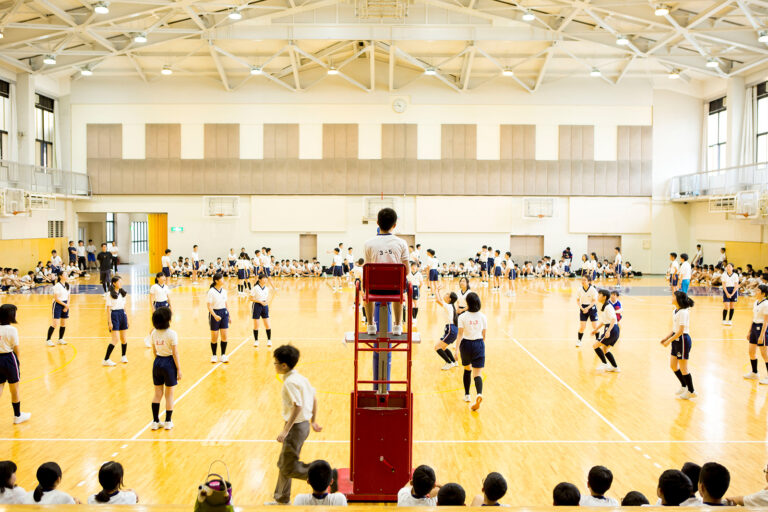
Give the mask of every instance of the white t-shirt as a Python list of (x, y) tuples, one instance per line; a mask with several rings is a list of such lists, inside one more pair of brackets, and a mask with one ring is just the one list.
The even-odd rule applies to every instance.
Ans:
[(85, 257), (86, 253), (86, 249), (85, 246), (78, 245), (77, 248), (77, 256), (80, 257)]
[(768, 314), (768, 299), (764, 299), (760, 301), (756, 301), (753, 307), (753, 322), (758, 324), (762, 324), (764, 320), (764, 316)]
[(616, 254), (615, 257), (614, 261), (614, 265), (618, 266), (622, 264), (622, 258), (621, 254)]
[(161, 266), (164, 268), (170, 268), (171, 264), (171, 257), (165, 255), (161, 257)]
[(29, 491), (24, 498), (23, 504), (52, 505), (58, 505), (75, 504), (74, 498), (63, 492), (55, 489), (47, 492), (44, 492), (39, 502), (34, 501), (34, 491)]
[(108, 294), (106, 303), (107, 307), (113, 310), (123, 310), (125, 307), (125, 298), (118, 290), (117, 298), (113, 298), (111, 294)]
[(62, 258), (57, 255), (58, 256), (53, 256), (51, 259), (51, 263), (53, 267), (61, 267), (62, 263)]
[(679, 265), (677, 261), (675, 260), (670, 263), (669, 271), (670, 275), (679, 273)]
[(259, 257), (261, 264), (262, 267), (267, 268), (271, 268), (272, 265), (270, 256), (265, 254), (264, 254)]
[(53, 286), (53, 291), (54, 299), (61, 302), (65, 303), (68, 301), (70, 292), (62, 283), (58, 282)]
[(414, 497), (412, 493), (412, 486), (407, 485), (399, 490), (397, 506), (400, 507), (407, 507), (422, 506), (435, 507), (437, 504), (437, 498), (429, 496), (421, 498)]
[(739, 282), (739, 276), (736, 272), (732, 272), (729, 276), (727, 272), (722, 274), (721, 279), (723, 288), (728, 288), (737, 286)]
[(336, 266), (341, 267), (343, 262), (343, 256), (342, 258), (341, 254), (337, 254), (335, 253), (333, 257), (333, 265)]
[(359, 279), (362, 281), (363, 274), (363, 270), (362, 266), (356, 265), (352, 270), (352, 275), (353, 275), (355, 279)]
[(86, 248), (87, 253), (94, 253), (94, 255), (96, 251), (96, 247), (93, 245), (88, 245)]
[(467, 301), (466, 301), (468, 294), (471, 293), (471, 289), (467, 289), (466, 292), (462, 292), (460, 288), (457, 294), (458, 298), (458, 299), (456, 303), (457, 304), (457, 308), (461, 308), (466, 309), (467, 307)]
[(578, 506), (585, 507), (618, 507), (619, 503), (616, 499), (609, 497), (604, 497), (600, 498), (589, 495), (582, 495)]
[(684, 327), (683, 334), (689, 334), (690, 314), (689, 309), (679, 309), (674, 311), (673, 316), (673, 331), (677, 332), (682, 325), (683, 329)]
[(250, 262), (248, 260), (244, 259), (238, 259), (236, 262), (236, 268), (239, 270), (245, 270), (250, 266)]
[(27, 493), (22, 487), (17, 486), (12, 489), (4, 489), (4, 492), (0, 493), (0, 504), (23, 504), (25, 497)]
[(159, 330), (153, 329), (153, 330), (150, 336), (156, 352), (158, 356), (173, 356), (173, 346), (178, 346), (178, 335), (173, 329)]
[(347, 253), (345, 256), (345, 261), (349, 263), (354, 263), (354, 255), (351, 253)]
[(297, 423), (311, 420), (313, 407), (314, 407), (315, 391), (308, 379), (300, 374), (295, 369), (285, 374), (281, 392), (282, 402), (282, 411), (285, 422), (290, 418), (294, 405), (298, 405), (301, 409), (295, 421)]
[(232, 252), (231, 251), (228, 255), (228, 261), (236, 261), (237, 259), (234, 253)]
[(100, 505), (104, 504), (117, 505), (130, 505), (137, 504), (138, 500), (137, 495), (131, 491), (119, 491), (106, 502), (100, 502), (96, 500), (96, 495), (92, 495), (88, 497), (87, 503), (91, 505)]
[(217, 291), (215, 287), (211, 287), (207, 294), (207, 303), (211, 305), (214, 310), (226, 309), (227, 294), (227, 290), (222, 287), (222, 289)]
[(263, 302), (265, 303), (269, 300), (270, 290), (269, 285), (263, 288), (257, 284), (253, 288), (251, 292), (252, 298), (259, 302)]
[(170, 288), (166, 285), (160, 285), (156, 283), (151, 286), (150, 291), (150, 296), (154, 297), (154, 302), (164, 302), (168, 301), (168, 297), (170, 293)]
[(744, 507), (768, 507), (768, 490), (762, 490), (750, 495), (744, 496)]
[(429, 270), (437, 270), (439, 266), (439, 260), (435, 257), (429, 257), (427, 260), (427, 265)]
[(726, 255), (726, 254), (721, 252), (718, 259), (718, 262), (721, 263), (725, 261), (727, 256)]
[(312, 494), (301, 494), (297, 495), (294, 501), (294, 506), (347, 506), (347, 501), (345, 495), (339, 492), (334, 493), (328, 493), (322, 498), (317, 498)]
[(199, 261), (200, 257), (199, 258), (199, 253), (193, 250), (191, 258), (192, 257), (193, 262), (195, 262)]
[(416, 271), (418, 272), (409, 272), (406, 277), (408, 282), (412, 285), (419, 286), (421, 286), (423, 282), (423, 276), (420, 272)]
[(598, 306), (598, 315), (601, 323), (607, 326), (612, 323), (616, 323), (617, 319), (615, 311), (612, 305), (609, 302), (604, 309), (602, 305)]
[(366, 241), (364, 247), (364, 258), (366, 263), (408, 263), (408, 250), (407, 243), (400, 238), (391, 234), (381, 234)]
[(487, 327), (487, 317), (481, 312), (471, 312), (467, 311), (458, 317), (458, 325), (459, 329), (463, 329), (463, 339), (472, 340), (483, 339), (483, 332)]
[(579, 303), (583, 306), (595, 303), (598, 295), (597, 290), (594, 286), (591, 285), (585, 290), (582, 285), (578, 290), (578, 297)]
[(448, 324), (453, 325), (454, 322), (455, 308), (453, 304), (444, 304), (443, 306), (445, 317), (445, 323)]
[(691, 265), (688, 261), (684, 261), (680, 266), (680, 271), (681, 279), (684, 280), (690, 280), (692, 272)]

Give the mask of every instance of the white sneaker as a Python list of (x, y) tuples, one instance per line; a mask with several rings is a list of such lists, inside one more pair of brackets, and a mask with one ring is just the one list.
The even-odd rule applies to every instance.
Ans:
[(109, 359), (105, 359), (102, 363), (103, 366), (116, 366), (116, 363)]
[(443, 370), (443, 371), (451, 369), (453, 367), (452, 363), (446, 363), (442, 366), (441, 370)]
[(59, 339), (57, 343), (59, 344), (57, 345), (67, 345), (67, 342), (63, 339)]
[(212, 355), (211, 359), (211, 363), (218, 363), (218, 357), (216, 355)]
[(606, 371), (609, 372), (613, 372), (617, 373), (621, 372), (620, 368), (619, 367), (615, 367), (611, 365), (605, 365), (607, 366)]
[(676, 392), (675, 395), (678, 396), (679, 396), (685, 392), (687, 388), (681, 386)]
[(54, 347), (55, 345), (55, 343), (51, 340), (47, 340), (46, 343), (47, 346), (50, 347)]
[(679, 395), (678, 394), (678, 398), (685, 400), (687, 400), (693, 397), (693, 395), (686, 389), (685, 388), (684, 392)]
[(577, 339), (575, 346), (578, 348), (579, 347), (582, 345), (582, 341), (581, 339)]
[(221, 358), (221, 362), (224, 363), (228, 363), (229, 360), (228, 355), (222, 355)]
[(129, 363), (128, 362), (127, 356), (122, 356), (121, 359), (121, 363), (125, 364)]
[(725, 325), (730, 326), (734, 325), (733, 324), (732, 320), (728, 320)]
[(258, 340), (254, 341), (253, 346), (254, 347), (258, 348), (260, 344)]
[(151, 430), (155, 431), (160, 429), (161, 427), (161, 423), (159, 422), (155, 422), (153, 421), (151, 425)]
[(172, 421), (166, 421), (164, 424), (164, 428), (165, 430), (169, 430), (173, 429), (174, 425)]
[(607, 369), (610, 365), (604, 363), (600, 363), (596, 368), (596, 371), (606, 371)]
[(375, 323), (370, 323), (372, 324), (368, 324), (367, 329), (367, 334), (370, 335), (376, 335), (377, 333), (377, 327)]
[(267, 347), (272, 347), (272, 342), (273, 341), (269, 340), (267, 342)]
[(457, 367), (459, 366), (458, 362), (452, 362), (451, 365), (452, 369), (453, 367)]
[(469, 403), (470, 401), (471, 403), (471, 396), (469, 395), (465, 395), (464, 397), (464, 401)]
[(416, 325), (418, 324), (418, 320), (415, 318), (413, 319), (412, 320), (412, 325)]
[(28, 421), (31, 417), (31, 413), (26, 412), (22, 412), (19, 416), (15, 416), (14, 419), (14, 424), (19, 424)]
[(392, 334), (396, 336), (402, 335), (403, 333), (402, 329), (402, 325), (394, 325), (393, 328)]
[(764, 379), (759, 380), (759, 384), (766, 385), (768, 385), (768, 378), (764, 378)]
[(199, 283), (196, 281), (194, 281), (190, 284), (196, 285)]
[(151, 346), (151, 339), (150, 335), (147, 335), (144, 339), (144, 343), (147, 348), (150, 348)]
[(744, 379), (751, 380), (757, 380), (760, 378), (759, 377), (758, 373), (749, 372), (743, 376)]

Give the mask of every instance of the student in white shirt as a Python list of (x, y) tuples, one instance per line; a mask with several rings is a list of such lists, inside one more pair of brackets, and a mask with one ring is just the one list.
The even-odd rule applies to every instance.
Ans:
[(732, 264), (728, 263), (725, 267), (725, 271), (721, 276), (723, 298), (722, 325), (732, 325), (732, 320), (734, 313), (734, 307), (738, 300), (740, 284), (740, 276), (735, 272)]
[(668, 271), (670, 288), (672, 292), (679, 288), (678, 287), (679, 283), (679, 265), (677, 262), (677, 253), (671, 252), (669, 255), (670, 265)]
[(610, 488), (612, 484), (613, 478), (612, 472), (607, 468), (603, 466), (596, 466), (591, 468), (588, 474), (588, 484), (589, 494), (583, 494), (580, 499), (579, 506), (584, 507), (619, 507), (618, 501), (611, 497), (606, 497), (605, 494)]
[(228, 266), (231, 270), (231, 268), (236, 266), (236, 262), (238, 258), (236, 256), (233, 248), (230, 248), (227, 258)]
[(241, 253), (235, 265), (237, 269), (237, 275), (238, 281), (237, 288), (239, 296), (244, 296), (246, 287), (245, 280), (246, 280), (249, 267), (251, 266), (247, 256), (243, 253)]
[(695, 266), (699, 266), (703, 265), (703, 253), (701, 244), (697, 244), (696, 247), (696, 252), (693, 259), (693, 265)]
[(430, 293), (430, 297), (434, 298), (436, 294), (437, 284), (439, 277), (439, 261), (436, 257), (436, 252), (432, 249), (427, 249), (427, 259), (426, 263), (428, 274), (428, 285)]
[(198, 244), (193, 245), (192, 258), (192, 274), (193, 284), (197, 284), (198, 271), (200, 267), (200, 259), (198, 251)]
[(125, 309), (127, 291), (122, 286), (122, 278), (117, 275), (112, 277), (110, 289), (106, 304), (108, 315), (108, 326), (111, 333), (111, 342), (108, 346), (102, 366), (115, 366), (116, 364), (110, 358), (112, 352), (119, 341), (121, 345), (121, 362), (125, 364), (128, 363), (127, 354), (127, 338), (128, 320)]
[(420, 506), (435, 507), (437, 504), (437, 494), (440, 488), (436, 481), (435, 471), (427, 465), (421, 465), (414, 470), (410, 482), (398, 491), (397, 507), (411, 507)]
[[(347, 506), (347, 501), (345, 495), (339, 492), (332, 491), (337, 488), (337, 483), (335, 480), (335, 472), (327, 461), (323, 460), (316, 460), (310, 464), (307, 473), (307, 482), (312, 488), (313, 492), (309, 494), (301, 494), (297, 495), (294, 501), (294, 506)], [(328, 492), (330, 486), (332, 492)]]
[(486, 336), (487, 322), (486, 316), (481, 312), (481, 302), (479, 296), (471, 291), (466, 297), (467, 305), (467, 311), (458, 317), (458, 330), (457, 337), (459, 341), (459, 350), (463, 367), (464, 402), (471, 402), (470, 387), (473, 379), (476, 390), (476, 398), (474, 403), (471, 407), (471, 411), (477, 411), (483, 399), (483, 386), (482, 371), (485, 365), (485, 347), (484, 340)]
[[(611, 372), (619, 372), (620, 370), (613, 355), (610, 351), (619, 340), (620, 331), (615, 311), (610, 302), (610, 291), (601, 288), (598, 293), (597, 302), (599, 325), (592, 331), (592, 335), (599, 335), (599, 338), (593, 346), (595, 352), (603, 363), (596, 369)], [(603, 328), (603, 332), (599, 334), (600, 328)]]
[(77, 262), (78, 270), (85, 271), (87, 267), (86, 256), (86, 248), (83, 240), (79, 240), (77, 248), (76, 247)]
[[(162, 427), (168, 430), (173, 429), (172, 417), (174, 401), (174, 388), (182, 377), (179, 359), (178, 346), (178, 334), (170, 326), (172, 315), (170, 308), (166, 307), (160, 307), (152, 314), (152, 323), (154, 328), (150, 335), (152, 350), (154, 358), (152, 374), (154, 387), (154, 395), (151, 406), (153, 415), (151, 430), (157, 430)], [(162, 424), (159, 417), (160, 402), (165, 395), (165, 420)]]
[(54, 331), (58, 326), (59, 332), (58, 345), (65, 345), (68, 343), (63, 339), (65, 331), (67, 319), (69, 318), (69, 305), (70, 287), (67, 281), (67, 276), (65, 271), (57, 275), (57, 281), (53, 288), (52, 320), (48, 329), (46, 342), (47, 346), (52, 347), (56, 345), (51, 339)]
[(110, 247), (110, 252), (112, 256), (112, 261), (114, 273), (118, 271), (118, 263), (119, 257), (118, 248), (115, 242), (112, 242), (111, 249)]
[(670, 360), (670, 366), (681, 385), (676, 393), (677, 397), (686, 400), (696, 396), (691, 375), (688, 368), (688, 361), (692, 344), (690, 333), (690, 309), (695, 303), (683, 290), (678, 290), (673, 294), (672, 301), (676, 308), (673, 314), (672, 332), (661, 340), (661, 345), (666, 347), (672, 344)]
[[(599, 325), (596, 305), (598, 296), (597, 290), (592, 283), (591, 273), (588, 271), (582, 271), (581, 284), (583, 285), (578, 289), (577, 294), (576, 301), (579, 308), (579, 318), (580, 324), (577, 336), (576, 346), (580, 348), (587, 320), (591, 321), (593, 329), (597, 329)], [(596, 335), (596, 339), (600, 338)]]
[(437, 287), (436, 302), (442, 307), (444, 311), (443, 315), (445, 324), (443, 335), (439, 341), (435, 343), (435, 349), (437, 353), (445, 363), (441, 370), (449, 370), (454, 367), (459, 366), (449, 346), (456, 341), (458, 334), (458, 315), (456, 309), (456, 305), (458, 298), (457, 293), (451, 292), (443, 294), (439, 287)]
[[(742, 506), (752, 508), (763, 508), (768, 507), (768, 487), (767, 487), (752, 494), (743, 496), (734, 496), (726, 498), (726, 503), (730, 506)], [(763, 477), (768, 483), (768, 466), (763, 465), (762, 474), (763, 472)]]
[(52, 254), (51, 259), (51, 263), (52, 269), (55, 274), (60, 274), (63, 270), (62, 265), (63, 265), (61, 257), (59, 257), (56, 250), (52, 250), (51, 253)]
[(46, 462), (39, 467), (36, 474), (38, 482), (38, 486), (34, 490), (27, 493), (24, 500), (24, 504), (49, 505), (67, 505), (79, 503), (69, 495), (56, 489), (61, 482), (62, 474), (60, 466), (54, 462)]
[[(409, 285), (409, 293), (411, 293), (412, 299), (412, 322), (415, 326), (417, 323), (417, 317), (419, 309), (418, 302), (420, 298), (420, 288), (423, 282), (423, 277), (419, 269), (418, 263), (414, 261), (410, 261), (410, 271), (407, 275), (406, 278)], [(402, 313), (406, 314), (405, 305)]]
[(680, 290), (687, 294), (690, 285), (692, 274), (692, 268), (690, 263), (688, 260), (688, 256), (685, 252), (680, 255), (681, 262), (679, 270), (680, 284)]
[[(377, 221), (379, 229), (377, 236), (365, 242), (364, 251), (365, 263), (400, 263), (406, 266), (406, 274), (409, 255), (406, 242), (391, 233), (397, 224), (397, 214), (392, 208), (384, 208), (378, 212)], [(393, 303), (393, 314), (394, 318), (392, 333), (396, 335), (402, 335), (402, 302)], [(374, 303), (366, 302), (366, 313), (369, 320), (367, 331), (368, 335), (376, 335), (377, 328), (373, 311)], [(374, 356), (379, 355), (374, 352)]]
[(259, 320), (263, 321), (267, 337), (267, 347), (272, 347), (271, 334), (271, 329), (269, 317), (269, 306), (273, 299), (275, 294), (271, 287), (268, 284), (266, 274), (259, 274), (257, 283), (252, 290), (250, 300), (252, 304), (253, 333), (254, 339), (254, 347), (259, 347)]
[(86, 248), (87, 258), (87, 265), (89, 270), (94, 267), (96, 267), (96, 247), (93, 243), (93, 239), (89, 239), (88, 244)]
[(622, 269), (622, 262), (621, 247), (615, 247), (615, 254), (613, 266), (613, 270), (615, 275), (617, 279), (617, 285), (619, 286), (621, 285)]
[(228, 356), (226, 355), (228, 331), (229, 325), (231, 321), (227, 305), (227, 290), (223, 288), (223, 274), (217, 273), (213, 278), (207, 294), (207, 306), (209, 314), (209, 323), (211, 334), (211, 348), (212, 354), (211, 363), (218, 363), (216, 352), (220, 333), (221, 339), (221, 363), (228, 363)]
[(98, 475), (99, 482), (103, 489), (98, 493), (89, 497), (87, 501), (89, 505), (105, 504), (116, 505), (134, 505), (138, 503), (138, 498), (135, 492), (131, 490), (122, 490), (124, 471), (121, 464), (113, 461), (103, 463), (100, 469)]
[(168, 279), (171, 275), (170, 271), (172, 260), (171, 255), (172, 251), (169, 249), (165, 249), (164, 255), (161, 258), (161, 262), (162, 272)]
[(726, 248), (721, 246), (720, 253), (717, 264), (716, 263), (716, 268), (723, 269), (724, 269), (727, 262)]
[(31, 417), (31, 413), (21, 412), (19, 388), (20, 373), (19, 368), (19, 338), (17, 328), (11, 324), (16, 324), (17, 305), (12, 304), (2, 304), (0, 308), (0, 395), (6, 382), (9, 386), (14, 417), (14, 424), (24, 423)]
[[(150, 303), (152, 307), (152, 313), (162, 307), (170, 308), (170, 289), (166, 283), (165, 267), (162, 272), (156, 274), (155, 282), (151, 287), (149, 291), (150, 299)], [(151, 328), (149, 333), (145, 339), (145, 346), (149, 348), (152, 345), (150, 337), (152, 332)]]
[[(744, 379), (754, 380), (758, 380), (757, 350), (759, 349), (763, 360), (768, 370), (768, 349), (766, 346), (766, 329), (768, 329), (768, 285), (759, 285), (755, 290), (756, 300), (753, 306), (753, 320), (746, 339), (749, 343), (749, 355), (751, 367), (751, 371), (744, 375)], [(760, 380), (760, 384), (768, 384), (768, 376), (764, 379)]]
[(5, 461), (0, 461), (0, 505), (19, 504), (23, 504), (26, 492), (23, 488), (16, 485), (16, 475), (17, 467), (14, 462), (7, 460)]
[(332, 275), (334, 279), (333, 284), (333, 292), (341, 291), (342, 287), (342, 278), (344, 274), (343, 263), (343, 257), (340, 252), (339, 248), (334, 248), (333, 252)]

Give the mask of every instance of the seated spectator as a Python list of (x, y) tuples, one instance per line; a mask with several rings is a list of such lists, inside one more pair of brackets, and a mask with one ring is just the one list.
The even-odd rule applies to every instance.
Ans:
[(658, 497), (661, 498), (662, 506), (679, 506), (690, 497), (693, 487), (690, 480), (682, 471), (676, 470), (666, 470), (660, 475), (658, 483), (657, 492)]
[(699, 492), (704, 506), (719, 506), (723, 505), (723, 498), (730, 484), (730, 474), (727, 468), (722, 465), (715, 462), (704, 463), (701, 469), (698, 485)]
[[(682, 466), (681, 471), (688, 477), (691, 482), (699, 482), (701, 466), (692, 462), (687, 462)], [(701, 506), (703, 501), (696, 495), (697, 485), (693, 485), (689, 498), (682, 502), (679, 506)], [(661, 499), (659, 498), (656, 504), (658, 506), (662, 505)]]
[(649, 505), (649, 501), (641, 492), (637, 491), (629, 491), (626, 496), (622, 499), (621, 504), (622, 507), (629, 506), (642, 506)]
[(324, 460), (316, 460), (309, 465), (307, 476), (307, 481), (314, 491), (310, 494), (301, 494), (297, 495), (294, 501), (294, 505), (299, 506), (347, 506), (347, 500), (343, 493), (335, 492), (329, 493), (328, 491), (334, 482), (334, 472), (329, 463)]
[[(728, 497), (726, 500), (729, 505), (736, 505), (755, 508), (764, 507), (768, 507), (768, 486), (766, 488), (749, 495)], [(768, 466), (764, 466), (763, 469), (764, 478), (768, 481)]]
[(466, 496), (465, 491), (462, 486), (456, 483), (449, 483), (440, 487), (437, 496), (437, 506), (464, 506)]
[(588, 476), (588, 487), (590, 494), (587, 496), (582, 496), (579, 505), (582, 506), (610, 506), (612, 507), (619, 506), (619, 502), (615, 498), (606, 497), (605, 494), (611, 487), (613, 476), (610, 470), (603, 466), (596, 466), (590, 469)]
[(554, 487), (553, 494), (553, 506), (579, 506), (581, 497), (580, 492), (574, 484), (566, 482), (561, 482)]
[(75, 504), (78, 502), (67, 494), (56, 489), (61, 482), (62, 474), (60, 466), (54, 462), (46, 462), (39, 467), (36, 474), (38, 485), (35, 490), (27, 493), (23, 499), (24, 504), (55, 505)]
[(490, 472), (483, 481), (482, 494), (475, 497), (470, 506), (502, 506), (497, 502), (506, 494), (508, 486), (506, 481), (500, 473), (496, 472)]
[(138, 503), (138, 496), (131, 490), (122, 490), (124, 470), (121, 464), (117, 462), (111, 461), (103, 464), (100, 469), (98, 475), (98, 479), (102, 489), (99, 493), (91, 496), (87, 500), (88, 504), (134, 505)]
[(414, 470), (411, 481), (398, 492), (398, 506), (436, 506), (437, 502), (436, 495), (440, 486), (436, 484), (436, 477), (434, 471), (431, 467), (425, 465), (421, 465)]
[(11, 461), (0, 461), (0, 504), (23, 504), (26, 493), (24, 489), (16, 485), (16, 475), (17, 467), (15, 463)]

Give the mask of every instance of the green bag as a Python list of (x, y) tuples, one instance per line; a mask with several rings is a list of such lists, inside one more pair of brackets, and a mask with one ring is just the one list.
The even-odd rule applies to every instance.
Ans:
[[(205, 478), (205, 482), (198, 487), (197, 499), (195, 502), (194, 512), (235, 512), (232, 503), (232, 488), (228, 468), (224, 462), (220, 460), (216, 460), (211, 463)], [(221, 475), (212, 472), (212, 466), (218, 462), (223, 466), (226, 472), (227, 477), (225, 480)]]

